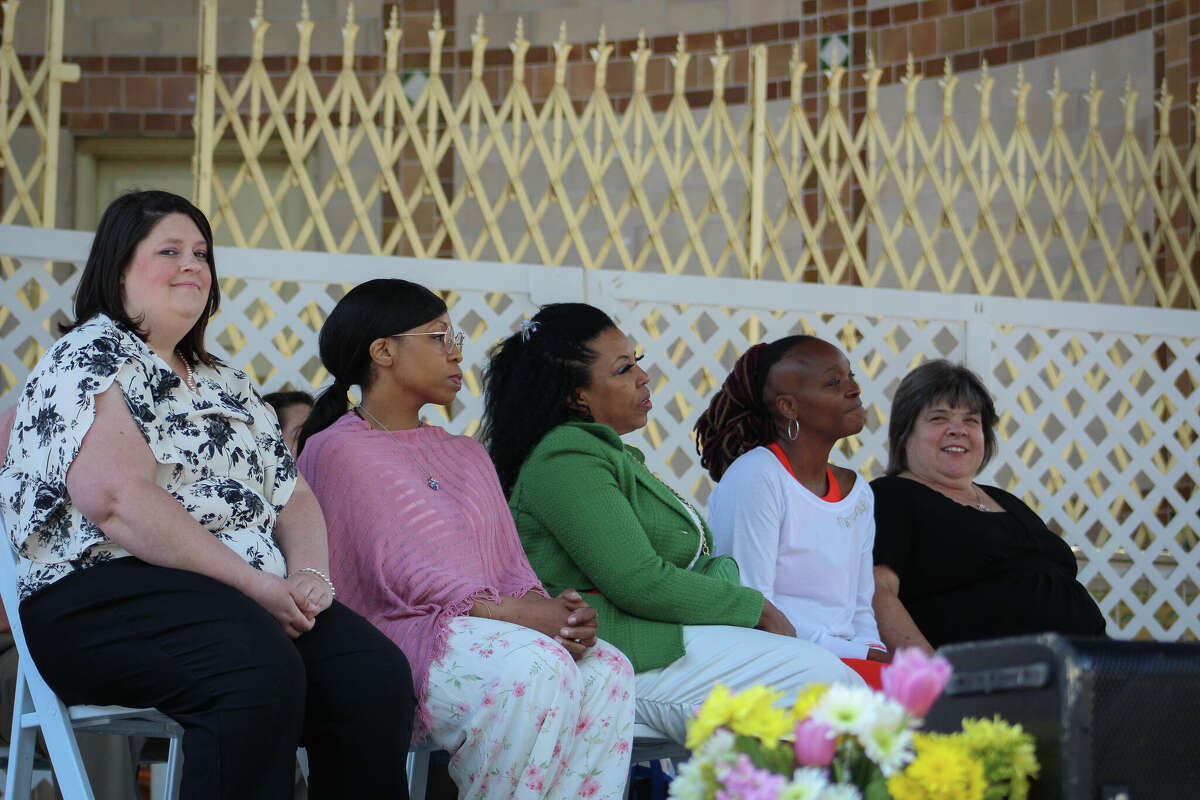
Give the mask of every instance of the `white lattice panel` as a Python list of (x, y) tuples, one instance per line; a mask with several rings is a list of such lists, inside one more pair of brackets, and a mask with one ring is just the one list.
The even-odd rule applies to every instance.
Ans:
[(1197, 632), (1198, 528), (1200, 505), (1197, 435), (1200, 425), (1200, 338), (1108, 333), (1000, 325), (993, 336), (994, 368), (990, 382), (999, 408), (1011, 413), (1001, 424), (1007, 435), (999, 481), (1037, 510), (1057, 530), (1062, 530), (1086, 560), (1080, 577), (1102, 604), (1112, 631), (1161, 639), (1177, 639)]
[[(982, 476), (1022, 497), (1078, 550), (1081, 578), (1101, 604), (1113, 636), (1174, 640), (1195, 638), (1200, 631), (1200, 525), (1200, 464), (1200, 337), (1200, 317), (1191, 312), (1143, 311), (1112, 307), (724, 280), (588, 273), (592, 300), (609, 309), (645, 349), (655, 388), (656, 422), (639, 435), (652, 467), (702, 501), (712, 485), (700, 466), (690, 428), (738, 354), (752, 343), (794, 333), (811, 333), (840, 345), (858, 374), (868, 412), (865, 431), (842, 444), (841, 462), (875, 478), (885, 468), (888, 408), (899, 379), (917, 363), (939, 356), (968, 362), (989, 383), (1000, 418), (997, 455)], [(1048, 328), (1030, 323), (1051, 321), (1064, 327)]]
[[(445, 292), (454, 318), (469, 336), (464, 390), (442, 423), (455, 432), (475, 433), (481, 412), (480, 374), (488, 348), (543, 302), (586, 299), (608, 311), (645, 348), (656, 408), (650, 427), (630, 438), (645, 450), (651, 467), (702, 504), (712, 485), (700, 469), (690, 429), (737, 356), (754, 342), (804, 331), (838, 343), (858, 373), (868, 411), (866, 428), (833, 457), (873, 478), (885, 468), (887, 413), (896, 384), (910, 368), (933, 356), (965, 361), (987, 379), (1001, 416), (998, 454), (983, 476), (1024, 498), (1080, 553), (1081, 579), (1098, 599), (1114, 636), (1176, 640), (1200, 636), (1200, 492), (1200, 443), (1200, 315), (1196, 312), (974, 297), (890, 290), (384, 257), (217, 248), (216, 259), (225, 292), (222, 311), (209, 327), (213, 352), (253, 374), (266, 392), (284, 387), (316, 389), (328, 382), (317, 357), (317, 331), (328, 312), (349, 286), (379, 275), (405, 277)], [(0, 225), (0, 408), (11, 403), (30, 366), (57, 337), (50, 324), (66, 317), (90, 235)]]
[[(266, 392), (288, 387), (315, 391), (330, 382), (318, 356), (317, 334), (327, 314), (350, 287), (374, 277), (402, 277), (444, 292), (453, 316), (469, 336), (464, 357), (465, 386), (452, 408), (442, 411), (438, 422), (457, 432), (474, 433), (482, 412), (481, 373), (489, 346), (508, 334), (541, 303), (582, 297), (582, 273), (580, 269), (518, 266), (346, 255), (341, 256), (249, 249), (217, 248), (215, 256), (223, 292), (221, 309), (208, 326), (208, 344), (215, 355), (248, 372)], [(0, 311), (0, 408), (11, 404), (29, 369), (59, 335), (50, 323), (70, 319), (75, 287), (92, 237), (88, 234), (0, 225), (0, 262), (4, 271)]]

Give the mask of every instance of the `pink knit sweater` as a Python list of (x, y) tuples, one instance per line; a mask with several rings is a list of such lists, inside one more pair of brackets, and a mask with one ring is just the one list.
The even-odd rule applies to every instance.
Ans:
[[(453, 618), (468, 613), (475, 598), (496, 601), (501, 595), (518, 597), (532, 590), (545, 594), (524, 553), (493, 466), (483, 447), (469, 437), (452, 435), (435, 425), (397, 432), (378, 431), (352, 413), (347, 413), (330, 427), (308, 439), (298, 465), (317, 496), (328, 526), (331, 574), (340, 600), (376, 625), (403, 650), (410, 663), (419, 701), (418, 736), (428, 730), (429, 718), (425, 700), (429, 665), (444, 653), (447, 626)], [(438, 492), (427, 486), (428, 473), (439, 482)]]

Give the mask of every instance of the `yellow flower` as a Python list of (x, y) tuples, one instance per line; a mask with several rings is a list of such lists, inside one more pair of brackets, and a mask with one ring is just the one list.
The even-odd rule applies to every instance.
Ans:
[(793, 729), (791, 718), (785, 710), (776, 707), (776, 703), (782, 698), (783, 693), (757, 684), (733, 697), (734, 707), (733, 713), (729, 721), (729, 726), (735, 733), (758, 738), (764, 742), (774, 744)]
[(893, 776), (887, 780), (887, 789), (894, 800), (926, 800), (928, 796), (924, 790), (916, 781), (902, 773)]
[(733, 696), (727, 687), (717, 683), (689, 725), (685, 745), (690, 750), (694, 750), (711, 736), (715, 730), (728, 723), (734, 710)]
[(706, 699), (689, 726), (686, 746), (690, 749), (695, 749), (710, 737), (718, 728), (726, 727), (738, 734), (754, 737), (768, 743), (776, 743), (795, 727), (787, 711), (774, 707), (783, 693), (763, 686), (755, 686), (735, 695), (725, 686), (718, 684)]
[(792, 719), (794, 723), (806, 718), (828, 689), (830, 685), (822, 683), (814, 683), (800, 689), (797, 694), (797, 698), (791, 710)]
[(1012, 800), (1024, 800), (1028, 795), (1031, 779), (1037, 776), (1039, 768), (1035, 753), (1033, 737), (1019, 725), (1010, 725), (997, 715), (992, 719), (964, 719), (962, 725), (962, 732), (959, 736), (967, 750), (984, 765), (985, 774), (988, 784)]
[(914, 737), (916, 757), (903, 772), (888, 779), (887, 788), (895, 800), (982, 800), (987, 786), (982, 763), (971, 756), (963, 742), (957, 737), (932, 734), (918, 734)]

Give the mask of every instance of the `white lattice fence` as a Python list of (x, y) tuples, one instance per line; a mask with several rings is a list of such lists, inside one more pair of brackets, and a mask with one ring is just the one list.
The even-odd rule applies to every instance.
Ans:
[[(469, 336), (464, 365), (466, 388), (449, 411), (447, 424), (456, 431), (475, 432), (481, 412), (480, 372), (488, 346), (511, 331), (542, 302), (579, 298), (583, 283), (581, 269), (353, 255), (341, 255), (249, 249), (217, 248), (214, 255), (223, 290), (221, 310), (209, 324), (209, 345), (215, 355), (248, 372), (266, 392), (286, 386), (314, 391), (329, 382), (318, 358), (317, 334), (327, 314), (350, 287), (374, 277), (403, 277), (443, 291), (456, 319)], [(0, 268), (3, 278), (0, 310), (0, 408), (11, 404), (29, 369), (58, 336), (56, 322), (70, 318), (73, 292), (91, 241), (91, 234), (0, 225)]]
[[(1178, 638), (1196, 630), (1196, 610), (1187, 608), (1200, 580), (1197, 564), (1200, 505), (1197, 427), (1200, 390), (1200, 326), (1191, 325), (1192, 336), (1048, 329), (1024, 325), (998, 325), (993, 340), (995, 364), (992, 383), (998, 406), (1014, 413), (1002, 423), (1008, 432), (1000, 481), (1067, 532), (1089, 562), (1083, 578), (1094, 595), (1105, 598), (1110, 618), (1137, 633), (1144, 629), (1156, 638)], [(1037, 424), (1022, 424), (1021, 416)]]
[(690, 429), (713, 388), (749, 343), (804, 331), (838, 343), (847, 353), (863, 385), (868, 414), (866, 429), (841, 447), (843, 462), (874, 478), (886, 464), (886, 428), (890, 399), (902, 375), (918, 363), (939, 356), (967, 362), (986, 379), (1001, 415), (998, 453), (982, 476), (1022, 497), (1078, 550), (1082, 580), (1099, 600), (1114, 636), (1176, 640), (1200, 635), (1200, 524), (1200, 445), (1200, 319), (1196, 313), (828, 286), (595, 272), (587, 274), (591, 301), (609, 310), (644, 345), (655, 385), (656, 422), (640, 434), (653, 467), (701, 500), (712, 486), (700, 467)]
[[(446, 292), (455, 319), (468, 334), (465, 389), (442, 423), (455, 432), (475, 433), (481, 410), (480, 371), (490, 344), (507, 334), (541, 302), (584, 298), (610, 312), (647, 352), (656, 408), (651, 426), (631, 438), (646, 450), (650, 466), (702, 503), (712, 487), (698, 465), (690, 427), (739, 353), (754, 342), (802, 330), (835, 342), (848, 354), (864, 387), (868, 426), (835, 456), (873, 478), (886, 463), (886, 427), (890, 397), (906, 371), (927, 358), (942, 356), (968, 362), (989, 382), (1001, 414), (999, 453), (983, 476), (1023, 497), (1078, 550), (1082, 580), (1102, 604), (1112, 635), (1171, 640), (1200, 637), (1200, 491), (1200, 444), (1200, 313), (1194, 312), (785, 283), (388, 257), (217, 248), (216, 258), (225, 291), (222, 311), (209, 328), (214, 352), (252, 374), (265, 389), (319, 387), (327, 381), (317, 357), (317, 332), (326, 315), (348, 287), (374, 276), (401, 276)], [(4, 277), (0, 299), (0, 407), (6, 407), (33, 362), (55, 338), (51, 323), (65, 318), (91, 235), (0, 225), (0, 264)]]

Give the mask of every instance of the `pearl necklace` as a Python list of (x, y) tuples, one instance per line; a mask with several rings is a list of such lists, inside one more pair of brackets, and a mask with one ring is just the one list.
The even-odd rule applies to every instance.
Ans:
[[(432, 476), (431, 472), (419, 458), (413, 458), (427, 478), (426, 482), (429, 488), (434, 491), (440, 490), (440, 482)], [(385, 432), (394, 433), (384, 425), (360, 403), (356, 408), (364, 414), (367, 419)], [(399, 443), (393, 437), (389, 437), (393, 444), (402, 455), (407, 455), (404, 451), (400, 449)], [(408, 453), (408, 457), (413, 457), (414, 453)]]
[(196, 391), (196, 384), (193, 371), (187, 359), (177, 349), (176, 354), (180, 359), (183, 364), (186, 374), (184, 380), (187, 387), (192, 391)]

